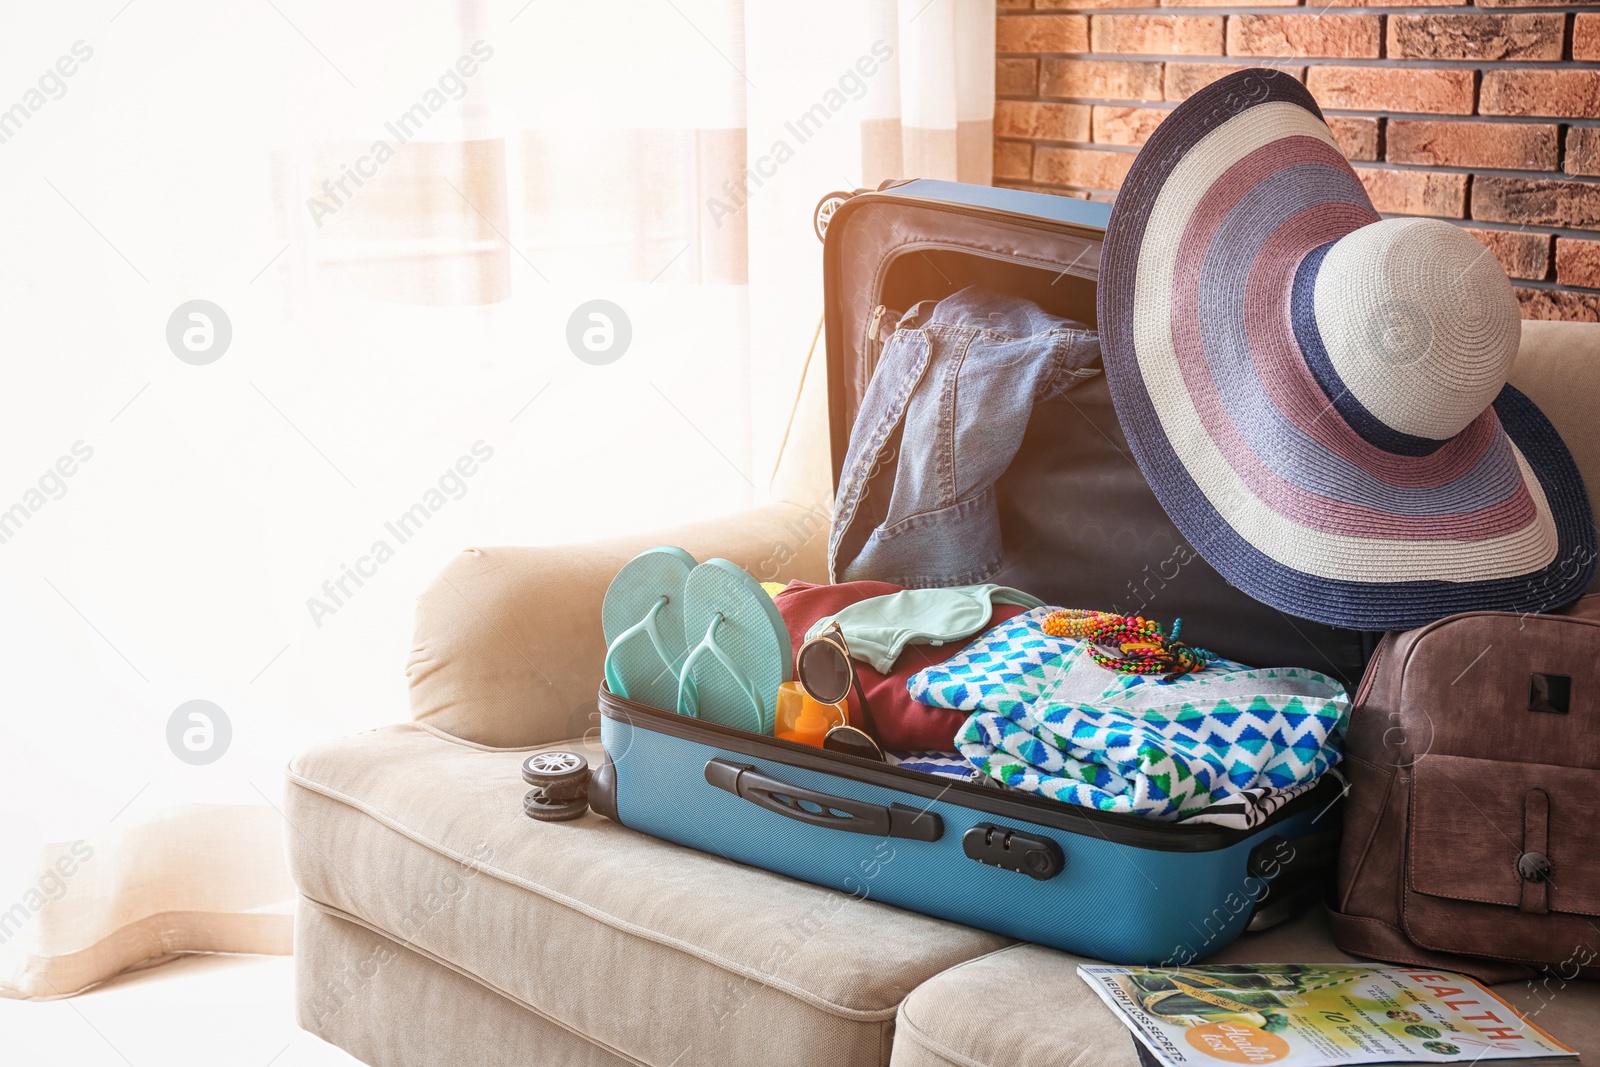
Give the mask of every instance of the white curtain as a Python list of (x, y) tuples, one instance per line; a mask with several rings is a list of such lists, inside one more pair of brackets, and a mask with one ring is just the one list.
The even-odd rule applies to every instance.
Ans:
[(821, 195), (916, 176), (989, 181), (993, 0), (826, 0), (797, 4), (728, 0), (624, 0), (600, 6), (518, 0), (125, 4), (125, 0), (86, 5), (12, 5), (0, 18), (0, 134), (0, 193), (8, 207), (0, 269), (8, 300), (0, 478), (0, 569), (10, 684), (0, 726), (0, 994), (65, 995), (148, 958), (188, 950), (285, 951), (288, 885), (274, 837), (282, 764), (309, 743), (402, 718), (412, 597), (465, 544), (554, 542), (656, 527), (760, 500), (821, 308), (821, 262), (811, 214)]

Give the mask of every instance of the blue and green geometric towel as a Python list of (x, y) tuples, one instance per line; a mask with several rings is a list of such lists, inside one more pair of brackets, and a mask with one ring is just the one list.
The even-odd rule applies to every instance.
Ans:
[(1118, 674), (1093, 663), (1081, 641), (1044, 634), (1040, 621), (1054, 609), (1044, 606), (993, 628), (964, 653), (912, 676), (907, 687), (914, 699), (934, 706), (974, 712), (954, 739), (962, 754), (982, 772), (1012, 787), (1096, 809), (1178, 820), (1251, 789), (1283, 790), (1312, 782), (1339, 761), (1349, 704), (1343, 686), (1318, 672), (1296, 668), (1251, 669), (1226, 659), (1168, 682), (1155, 677)]

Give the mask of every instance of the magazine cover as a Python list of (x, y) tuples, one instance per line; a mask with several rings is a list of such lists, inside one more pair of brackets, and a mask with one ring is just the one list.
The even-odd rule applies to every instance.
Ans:
[(1330, 1064), (1429, 1063), (1509, 1061), (1556, 1062), (1577, 1054), (1520, 1016), (1511, 1006), (1474, 980), (1456, 973), (1341, 965), (1263, 964), (1198, 966), (1175, 969), (1084, 965), (1077, 971), (1135, 1034), (1162, 1064), (1275, 1064), (1281, 1067), (1319, 1067)]

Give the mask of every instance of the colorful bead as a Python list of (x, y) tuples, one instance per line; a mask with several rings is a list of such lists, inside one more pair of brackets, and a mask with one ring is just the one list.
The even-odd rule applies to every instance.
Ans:
[(1100, 666), (1122, 673), (1147, 675), (1162, 674), (1168, 679), (1201, 670), (1218, 657), (1213, 653), (1178, 641), (1182, 620), (1175, 620), (1170, 635), (1163, 632), (1160, 624), (1140, 616), (1120, 616), (1112, 613), (1062, 608), (1045, 617), (1042, 624), (1044, 631), (1051, 636), (1079, 639), (1087, 642), (1090, 656)]

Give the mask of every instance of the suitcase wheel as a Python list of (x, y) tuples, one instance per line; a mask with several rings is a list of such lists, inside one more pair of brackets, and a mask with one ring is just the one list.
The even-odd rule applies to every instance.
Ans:
[(578, 753), (558, 750), (550, 750), (535, 753), (526, 758), (522, 765), (522, 776), (524, 781), (554, 799), (572, 799), (586, 792), (589, 775), (589, 769), (586, 759)]
[(588, 803), (586, 795), (575, 799), (552, 799), (537, 789), (529, 791), (524, 798), (523, 805), (525, 814), (538, 821), (567, 821), (581, 817), (588, 811)]
[(532, 788), (524, 797), (523, 806), (525, 814), (540, 821), (565, 821), (579, 817), (588, 810), (588, 788), (590, 773), (586, 759), (578, 753), (559, 750), (550, 750), (531, 754), (522, 764), (522, 777)]
[(587, 800), (588, 781), (575, 781), (548, 787), (535, 786), (530, 792), (548, 801), (554, 801)]
[(851, 197), (852, 193), (841, 191), (834, 191), (825, 195), (817, 204), (814, 214), (814, 229), (819, 241), (825, 240), (825, 235), (829, 222), (836, 211), (843, 203)]

